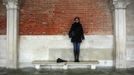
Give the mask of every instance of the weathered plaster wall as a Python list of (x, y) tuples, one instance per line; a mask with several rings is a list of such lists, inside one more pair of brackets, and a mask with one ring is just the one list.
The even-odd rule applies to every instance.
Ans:
[[(66, 35), (71, 25), (72, 21), (75, 16), (80, 16), (86, 36), (86, 40), (82, 42), (81, 49), (81, 53), (80, 60), (86, 61), (89, 60), (99, 60), (100, 62), (99, 66), (110, 66), (114, 63), (112, 63), (113, 58), (112, 54), (113, 50), (113, 45), (112, 28), (111, 13), (109, 7), (109, 1), (107, 0), (56, 0), (24, 0), (24, 2), (20, 8), (20, 12), (19, 31), (20, 35), (18, 43), (19, 45), (18, 52), (19, 50), (19, 61), (20, 67), (24, 67), (33, 66), (32, 63), (33, 60), (54, 60), (59, 57), (69, 60), (73, 60), (73, 54), (72, 50), (73, 48), (67, 35)], [(0, 23), (1, 32), (0, 39), (0, 58), (0, 62), (1, 66), (6, 65), (6, 52), (7, 51), (6, 46), (6, 35), (5, 37), (6, 31), (6, 13), (5, 8), (2, 4), (2, 0), (0, 5), (2, 9), (0, 12), (0, 17), (2, 16)], [(56, 54), (56, 53), (60, 53), (61, 54)], [(50, 55), (52, 54), (53, 56)]]
[(134, 0), (130, 0), (130, 3), (132, 3), (128, 6), (126, 11), (128, 12), (126, 12), (127, 18), (127, 55), (128, 65), (127, 63), (128, 67), (134, 67), (134, 62), (133, 64), (134, 60)]
[(5, 66), (6, 64), (6, 35), (5, 37), (6, 33), (6, 9), (2, 2), (2, 0), (0, 0), (0, 66)]
[(6, 55), (7, 57), (6, 50), (7, 50), (6, 47), (6, 36), (4, 35), (0, 35), (0, 66), (5, 66), (6, 64), (6, 57), (7, 59)]
[[(60, 57), (61, 58), (68, 60), (73, 60), (73, 48), (72, 44), (69, 39), (68, 36), (57, 35), (53, 35), (49, 36), (50, 35), (42, 36), (38, 36), (34, 35), (32, 36), (21, 36), (20, 40), (19, 55), (20, 66), (23, 67), (27, 65), (30, 66), (32, 61), (35, 60), (55, 60)], [(81, 44), (81, 51), (80, 60), (82, 61), (95, 60), (99, 60), (100, 62), (99, 66), (112, 66), (113, 54), (112, 56), (113, 48), (113, 42), (112, 37), (111, 35), (103, 36), (93, 35), (91, 36), (86, 36), (86, 40)]]
[[(69, 39), (68, 36), (60, 35), (37, 35), (33, 35), (31, 36), (20, 36), (19, 47), (18, 52), (19, 50), (19, 61), (20, 67), (28, 67), (33, 66), (32, 63), (32, 61), (37, 60), (55, 60), (59, 57), (60, 57), (67, 60), (73, 60), (73, 48), (72, 44)], [(86, 39), (81, 45), (81, 51), (80, 60), (82, 61), (95, 60), (99, 60), (100, 64), (97, 66), (112, 66), (113, 64), (113, 36), (111, 35), (105, 35), (107, 36), (99, 35), (90, 35), (89, 37), (87, 34), (85, 39)], [(0, 38), (0, 64), (1, 64), (0, 66), (2, 66), (6, 65), (6, 46), (6, 37), (5, 35), (1, 35)]]

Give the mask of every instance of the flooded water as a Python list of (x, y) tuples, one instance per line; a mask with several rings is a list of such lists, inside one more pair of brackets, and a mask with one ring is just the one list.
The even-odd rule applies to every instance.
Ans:
[(20, 69), (16, 70), (10, 69), (1, 69), (0, 71), (0, 75), (134, 75), (134, 69), (123, 70), (117, 71), (113, 69), (99, 69), (95, 70), (87, 69), (75, 69), (61, 70), (54, 70), (46, 69), (36, 70), (33, 68), (26, 68), (24, 69)]

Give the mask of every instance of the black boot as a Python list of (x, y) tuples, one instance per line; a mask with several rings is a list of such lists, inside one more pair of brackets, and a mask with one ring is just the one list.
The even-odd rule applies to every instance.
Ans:
[(74, 53), (74, 62), (77, 62), (77, 56), (75, 50)]
[(77, 52), (76, 55), (77, 62), (79, 62), (79, 52)]

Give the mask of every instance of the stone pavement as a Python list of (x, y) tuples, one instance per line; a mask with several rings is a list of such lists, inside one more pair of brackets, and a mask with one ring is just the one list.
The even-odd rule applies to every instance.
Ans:
[(62, 70), (54, 70), (46, 69), (42, 69), (38, 71), (36, 69), (32, 68), (28, 68), (18, 69), (16, 70), (12, 69), (0, 68), (0, 75), (134, 75), (134, 69), (120, 70), (117, 71), (113, 69), (108, 69), (106, 68), (94, 70), (88, 69), (76, 69)]

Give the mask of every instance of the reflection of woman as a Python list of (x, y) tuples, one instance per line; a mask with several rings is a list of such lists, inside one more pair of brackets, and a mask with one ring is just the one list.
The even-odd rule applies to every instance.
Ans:
[(73, 23), (69, 32), (69, 38), (71, 38), (71, 42), (73, 43), (74, 49), (74, 56), (75, 62), (79, 62), (80, 46), (80, 44), (84, 38), (84, 34), (83, 30), (82, 25), (80, 22), (80, 18), (79, 17), (75, 17), (74, 19), (74, 23)]

